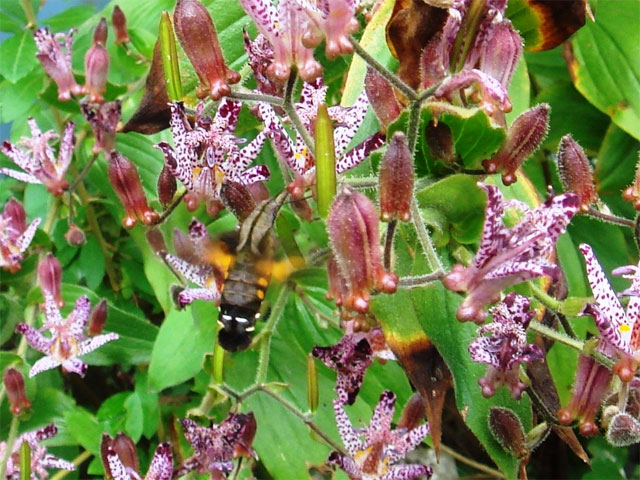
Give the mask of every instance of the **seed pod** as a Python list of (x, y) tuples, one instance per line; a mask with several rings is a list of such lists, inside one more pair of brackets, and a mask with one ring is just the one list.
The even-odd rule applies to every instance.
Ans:
[(94, 308), (90, 316), (87, 332), (89, 336), (95, 336), (99, 335), (102, 331), (107, 319), (108, 310), (107, 301), (103, 298)]
[(117, 4), (114, 8), (112, 15), (112, 24), (116, 35), (115, 44), (120, 45), (130, 41), (130, 38), (128, 33), (127, 28), (126, 18), (124, 13)]
[(506, 90), (509, 86), (511, 79), (522, 53), (522, 39), (518, 33), (514, 30), (509, 20), (504, 20), (492, 28), (490, 37), (483, 48), (480, 60), (480, 69), (499, 81)]
[(107, 76), (109, 68), (109, 55), (105, 47), (107, 35), (107, 28), (106, 19), (103, 17), (97, 27), (94, 34), (93, 44), (85, 56), (85, 74), (86, 76), (84, 90), (89, 96), (91, 102), (103, 102), (104, 98), (102, 94), (106, 91)]
[(158, 198), (161, 204), (165, 207), (171, 203), (177, 190), (177, 184), (176, 179), (167, 166), (164, 165), (158, 178), (157, 187)]
[(223, 203), (236, 217), (242, 223), (251, 213), (256, 207), (256, 202), (253, 197), (247, 186), (241, 183), (229, 180), (227, 180), (223, 185), (221, 191), (221, 196)]
[(575, 193), (579, 198), (581, 210), (585, 211), (588, 210), (590, 204), (598, 201), (598, 196), (594, 182), (592, 170), (588, 160), (583, 150), (570, 134), (562, 137), (559, 147), (557, 158), (559, 172), (562, 183), (566, 191)]
[(124, 228), (129, 229), (133, 228), (138, 220), (147, 225), (151, 225), (159, 218), (158, 214), (149, 207), (137, 170), (132, 162), (115, 150), (109, 153), (109, 159), (108, 173), (109, 179), (116, 193), (125, 209), (125, 216), (122, 222)]
[(79, 228), (75, 223), (71, 223), (67, 231), (64, 236), (68, 244), (72, 246), (80, 246), (86, 244), (86, 236), (83, 230)]
[(417, 392), (411, 396), (403, 411), (400, 419), (397, 425), (398, 428), (404, 428), (408, 430), (411, 430), (422, 424), (424, 418), (426, 414), (425, 403), (421, 394)]
[(514, 412), (507, 408), (497, 407), (491, 407), (489, 417), (489, 428), (493, 436), (504, 449), (519, 459), (524, 458), (528, 453), (525, 443), (526, 439), (520, 419)]
[(326, 218), (329, 212), (329, 209), (336, 193), (336, 165), (334, 139), (332, 122), (329, 116), (327, 105), (323, 103), (318, 106), (315, 124), (316, 176), (318, 212), (322, 218)]
[(166, 246), (162, 232), (157, 228), (154, 227), (147, 229), (146, 236), (147, 240), (153, 251), (157, 254), (167, 251)]
[(160, 24), (160, 44), (162, 55), (162, 63), (165, 82), (168, 96), (171, 101), (181, 101), (183, 94), (179, 67), (179, 63), (174, 32), (170, 17), (167, 12), (163, 12)]
[(516, 170), (523, 164), (525, 160), (537, 150), (548, 132), (550, 106), (544, 103), (535, 106), (518, 116), (510, 127), (504, 145), (492, 159), (483, 161), (483, 166), (488, 173), (502, 172), (502, 180), (505, 185), (510, 185), (516, 181)]
[(314, 357), (310, 352), (307, 357), (307, 392), (308, 408), (311, 413), (315, 413), (317, 409), (319, 401), (319, 397), (318, 380), (317, 369)]
[(381, 220), (387, 222), (393, 219), (398, 219), (402, 221), (409, 221), (411, 217), (410, 208), (413, 192), (414, 176), (412, 155), (408, 148), (404, 133), (399, 131), (394, 133), (389, 146), (380, 166), (379, 179), (379, 187)]
[(15, 415), (20, 415), (23, 410), (27, 410), (31, 407), (31, 403), (26, 394), (24, 378), (22, 374), (17, 370), (13, 368), (9, 368), (4, 372), (3, 381), (8, 398), (11, 412)]
[(231, 91), (229, 85), (240, 81), (240, 75), (226, 66), (213, 22), (206, 8), (198, 0), (179, 0), (176, 6), (174, 14), (175, 31), (184, 50), (190, 60), (201, 83), (197, 90), (198, 97), (203, 98), (208, 95), (214, 100), (218, 100), (222, 97), (228, 95)]
[(62, 270), (61, 265), (57, 258), (50, 253), (49, 252), (38, 266), (38, 277), (44, 295), (45, 292), (53, 297), (55, 302), (60, 309), (64, 306), (64, 302), (61, 297), (61, 280)]
[(617, 447), (623, 447), (632, 445), (636, 443), (640, 442), (640, 422), (635, 418), (626, 412), (620, 412), (612, 418), (607, 429), (606, 438), (609, 443)]
[(365, 88), (367, 96), (380, 123), (384, 129), (399, 116), (403, 109), (396, 97), (393, 87), (388, 82), (381, 74), (369, 67), (365, 79)]

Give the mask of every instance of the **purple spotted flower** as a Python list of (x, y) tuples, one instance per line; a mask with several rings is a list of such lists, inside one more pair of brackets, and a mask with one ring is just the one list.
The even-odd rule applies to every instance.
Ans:
[(267, 166), (261, 165), (247, 168), (260, 151), (266, 138), (266, 131), (262, 131), (248, 145), (241, 149), (237, 145), (243, 141), (233, 135), (241, 108), (241, 103), (226, 98), (221, 101), (216, 114), (213, 120), (203, 115), (204, 102), (198, 105), (195, 126), (191, 126), (187, 118), (183, 102), (171, 103), (172, 111), (170, 125), (174, 143), (174, 148), (164, 141), (156, 145), (164, 154), (167, 168), (186, 188), (189, 192), (184, 198), (188, 208), (193, 211), (201, 202), (205, 202), (210, 215), (216, 212), (222, 186), (226, 179), (248, 185), (270, 178)]
[(173, 460), (170, 443), (160, 443), (156, 449), (148, 470), (146, 476), (142, 477), (139, 472), (127, 465), (127, 459), (122, 459), (114, 446), (111, 445), (111, 439), (105, 435), (107, 442), (103, 436), (103, 459), (106, 463), (105, 466), (113, 480), (171, 480), (173, 472)]
[(251, 447), (256, 426), (254, 415), (251, 412), (247, 414), (236, 414), (230, 413), (227, 418), (219, 424), (214, 424), (210, 427), (201, 427), (192, 420), (183, 418), (181, 422), (185, 437), (194, 449), (194, 454), (183, 462), (175, 474), (175, 479), (191, 471), (196, 471), (201, 474), (209, 473), (216, 479), (228, 474), (233, 470), (233, 457), (249, 455), (255, 457), (255, 453)]
[(226, 248), (226, 244), (219, 242), (212, 242), (204, 224), (194, 219), (189, 226), (189, 235), (187, 236), (178, 230), (174, 230), (174, 244), (177, 255), (161, 252), (165, 261), (186, 278), (201, 288), (188, 288), (181, 291), (177, 297), (180, 308), (188, 305), (195, 300), (218, 301), (221, 294), (221, 290), (224, 280), (224, 275), (231, 260), (230, 252)]
[[(53, 437), (57, 434), (58, 430), (56, 424), (51, 424), (37, 430), (22, 434), (15, 441), (11, 453), (8, 458), (5, 475), (5, 480), (17, 480), (21, 478), (19, 457), (21, 445), (26, 442), (30, 445), (31, 463), (30, 467), (32, 480), (41, 480), (50, 476), (46, 469), (60, 469), (72, 471), (76, 469), (72, 463), (49, 454), (44, 446), (40, 445), (40, 442)], [(0, 459), (5, 459), (7, 445), (4, 441), (0, 443)]]
[(68, 34), (62, 33), (53, 34), (46, 28), (41, 28), (35, 32), (34, 37), (38, 51), (36, 55), (38, 59), (49, 76), (54, 80), (58, 87), (58, 99), (64, 101), (71, 99), (71, 94), (76, 95), (81, 95), (84, 89), (76, 83), (72, 70), (71, 61), (71, 53), (74, 33), (76, 29), (72, 29)]
[(321, 75), (323, 67), (313, 58), (313, 50), (304, 46), (303, 38), (310, 20), (302, 5), (295, 0), (279, 0), (277, 8), (271, 0), (240, 0), (241, 5), (255, 23), (259, 31), (269, 42), (273, 50), (274, 59), (266, 70), (268, 77), (275, 81), (283, 83), (289, 78), (291, 71), (291, 66), (295, 66), (300, 77), (307, 82), (313, 81)]
[[(274, 57), (274, 52), (272, 47), (268, 40), (264, 36), (260, 34), (252, 41), (245, 29), (243, 32), (244, 43), (244, 47), (248, 57), (249, 64), (254, 74), (257, 88), (260, 93), (282, 97), (284, 90), (284, 85), (280, 82), (273, 81), (269, 75), (269, 66), (273, 63)], [(281, 108), (277, 108), (279, 113), (283, 111)]]
[(304, 0), (298, 0), (299, 5), (303, 5), (308, 16), (311, 21), (302, 39), (304, 46), (315, 47), (325, 38), (325, 53), (328, 59), (333, 59), (342, 54), (352, 54), (354, 49), (348, 37), (358, 31), (360, 25), (355, 16), (356, 7), (359, 2), (355, 0), (320, 0), (316, 2), (311, 2)]
[[(505, 202), (498, 188), (494, 186), (479, 184), (487, 192), (488, 198), (485, 221), (480, 246), (472, 264), (466, 268), (457, 263), (443, 280), (445, 287), (453, 291), (466, 292), (467, 296), (457, 311), (457, 318), (461, 321), (474, 321), (481, 324), (485, 319), (484, 306), (499, 300), (501, 291), (507, 287), (545, 275), (555, 279), (558, 274), (558, 267), (548, 260), (554, 250), (555, 243), (579, 208), (579, 199), (575, 194), (569, 193), (550, 197), (536, 209), (531, 209), (522, 202), (514, 201)], [(501, 222), (507, 207), (512, 207), (522, 212), (522, 220), (512, 228), (508, 228)]]
[(592, 316), (600, 333), (601, 340), (616, 349), (621, 358), (612, 370), (625, 382), (631, 381), (640, 365), (640, 304), (638, 267), (634, 266), (620, 267), (614, 271), (615, 274), (622, 275), (632, 280), (632, 286), (622, 293), (629, 296), (626, 312), (616, 296), (590, 246), (586, 244), (581, 244), (580, 249), (585, 259), (587, 270), (587, 275), (595, 300), (595, 304), (588, 304), (583, 313)]
[[(364, 120), (369, 104), (366, 92), (363, 91), (352, 107), (333, 106), (328, 109), (330, 118), (334, 121), (334, 142), (336, 158), (336, 173), (342, 173), (360, 164), (370, 152), (381, 146), (384, 142), (384, 135), (376, 133), (348, 151), (347, 148)], [(259, 108), (261, 117), (267, 127), (268, 133), (278, 154), (295, 172), (304, 179), (303, 184), (310, 185), (315, 182), (315, 162), (301, 136), (297, 136), (294, 142), (287, 133), (272, 107), (265, 103), (261, 103)], [(294, 106), (305, 128), (312, 134), (319, 105), (325, 102), (327, 88), (320, 78), (311, 83), (305, 83), (302, 88), (301, 101)]]
[(61, 195), (69, 185), (66, 179), (64, 178), (72, 157), (74, 146), (74, 122), (68, 122), (60, 144), (57, 159), (49, 143), (53, 140), (58, 139), (59, 135), (52, 131), (41, 132), (34, 118), (29, 118), (28, 122), (31, 132), (31, 138), (23, 137), (19, 143), (24, 148), (20, 148), (8, 141), (3, 142), (0, 150), (25, 172), (16, 171), (6, 168), (0, 168), (0, 173), (24, 182), (45, 185), (48, 191), (54, 195)]
[(512, 292), (507, 295), (503, 301), (490, 310), (493, 317), (493, 322), (478, 329), (479, 337), (473, 340), (469, 347), (469, 351), (473, 361), (489, 365), (486, 375), (477, 382), (482, 388), (483, 397), (491, 397), (502, 383), (508, 388), (515, 399), (519, 399), (527, 386), (519, 380), (519, 368), (520, 364), (542, 359), (544, 355), (541, 349), (536, 345), (528, 345), (526, 337), (526, 330), (535, 313), (529, 309), (530, 303), (527, 298)]
[(410, 451), (420, 444), (430, 431), (427, 423), (409, 430), (402, 428), (391, 430), (391, 422), (394, 414), (396, 397), (392, 391), (384, 391), (381, 395), (372, 417), (369, 427), (365, 429), (357, 429), (353, 427), (345, 411), (342, 403), (337, 399), (333, 402), (337, 425), (341, 438), (349, 456), (345, 456), (334, 450), (330, 455), (327, 463), (336, 465), (346, 472), (350, 478), (373, 480), (406, 480), (418, 477), (422, 475), (431, 476), (432, 470), (429, 466), (414, 464), (396, 464)]
[[(91, 305), (88, 297), (82, 296), (77, 299), (74, 310), (64, 320), (53, 296), (48, 291), (44, 290), (45, 300), (45, 312), (46, 320), (42, 328), (38, 330), (24, 323), (20, 323), (16, 328), (17, 332), (24, 335), (31, 347), (45, 354), (45, 356), (36, 361), (30, 370), (29, 376), (32, 377), (44, 371), (52, 369), (61, 365), (64, 371), (71, 372), (84, 376), (88, 367), (78, 357), (93, 351), (110, 341), (118, 339), (118, 335), (114, 333), (99, 335), (87, 339), (84, 332), (91, 310)], [(45, 336), (42, 332), (49, 331), (50, 336)]]
[(14, 273), (20, 270), (24, 252), (25, 252), (31, 242), (41, 220), (38, 218), (32, 221), (27, 228), (26, 221), (26, 214), (23, 206), (16, 200), (12, 198), (5, 205), (3, 211), (0, 215), (0, 268), (7, 271)]

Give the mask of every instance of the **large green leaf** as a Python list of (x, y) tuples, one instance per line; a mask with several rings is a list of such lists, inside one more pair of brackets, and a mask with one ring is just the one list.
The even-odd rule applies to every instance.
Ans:
[(640, 53), (638, 47), (638, 30), (637, 20), (640, 16), (640, 3), (634, 0), (598, 1), (595, 22), (589, 22), (572, 38), (573, 56), (569, 63), (575, 86), (591, 103), (607, 115), (621, 128), (636, 138), (640, 140)]
[(0, 74), (7, 80), (14, 83), (26, 76), (32, 71), (38, 62), (36, 55), (36, 46), (32, 35), (30, 31), (24, 31), (21, 35), (17, 35), (4, 41), (0, 45)]

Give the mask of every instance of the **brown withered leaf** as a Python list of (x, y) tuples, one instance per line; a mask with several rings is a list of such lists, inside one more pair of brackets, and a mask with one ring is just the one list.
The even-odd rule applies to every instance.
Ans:
[(451, 373), (444, 360), (433, 344), (426, 336), (410, 341), (397, 341), (392, 335), (386, 338), (388, 344), (407, 374), (411, 382), (421, 395), (425, 404), (426, 416), (430, 426), (432, 441), (437, 458), (439, 459), (440, 447), (442, 432), (442, 412), (446, 393), (453, 385), (453, 379)]
[(169, 127), (170, 115), (171, 113), (168, 104), (169, 100), (167, 92), (162, 63), (160, 41), (158, 40), (155, 45), (151, 68), (146, 80), (145, 91), (137, 110), (122, 129), (122, 132), (128, 132), (132, 131), (148, 135), (159, 132)]
[(391, 53), (399, 60), (398, 76), (415, 90), (420, 86), (420, 60), (422, 51), (427, 44), (442, 28), (447, 18), (448, 12), (446, 8), (440, 8), (428, 4), (421, 0), (398, 0), (395, 5), (393, 13), (387, 25), (386, 35), (387, 43)]
[(526, 45), (527, 50), (532, 51), (543, 51), (552, 49), (559, 45), (569, 38), (572, 34), (585, 24), (586, 6), (586, 0), (520, 0), (523, 4), (530, 8), (540, 23), (538, 27), (538, 37), (535, 43)]

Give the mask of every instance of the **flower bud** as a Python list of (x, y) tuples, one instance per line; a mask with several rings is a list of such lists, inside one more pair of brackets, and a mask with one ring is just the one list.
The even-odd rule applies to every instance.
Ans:
[(103, 434), (101, 445), (101, 457), (107, 479), (114, 479), (114, 472), (111, 471), (108, 460), (108, 451), (111, 450), (115, 451), (121, 463), (127, 470), (131, 470), (139, 474), (139, 462), (136, 447), (132, 440), (126, 434), (120, 433), (113, 439), (108, 434)]
[(228, 83), (236, 83), (240, 81), (240, 75), (226, 66), (213, 22), (206, 8), (197, 0), (179, 0), (176, 6), (174, 14), (175, 31), (185, 52), (188, 56), (201, 83), (197, 90), (198, 97), (203, 98), (208, 95), (214, 100), (218, 100), (222, 97), (229, 94), (231, 90)]
[(588, 210), (590, 204), (596, 202), (598, 197), (593, 179), (593, 174), (589, 161), (580, 145), (569, 134), (562, 137), (559, 147), (557, 158), (559, 172), (562, 183), (566, 191), (575, 193), (579, 198), (581, 210), (585, 211)]
[(106, 299), (103, 298), (94, 308), (91, 313), (90, 318), (88, 324), (88, 328), (87, 332), (89, 336), (95, 336), (100, 335), (102, 331), (107, 319), (108, 308)]
[(85, 73), (86, 77), (84, 90), (89, 96), (91, 102), (103, 102), (104, 98), (102, 94), (106, 91), (107, 76), (109, 68), (109, 55), (105, 47), (107, 31), (106, 19), (103, 17), (97, 27), (94, 34), (93, 44), (85, 56)]
[(168, 167), (164, 165), (158, 178), (157, 187), (158, 198), (161, 204), (165, 207), (171, 203), (177, 190), (177, 184), (176, 179)]
[(331, 241), (332, 249), (341, 273), (346, 280), (348, 288), (348, 295), (344, 302), (346, 308), (363, 313), (368, 310), (371, 289), (377, 289), (389, 294), (397, 289), (397, 276), (383, 270), (380, 251), (378, 224), (378, 214), (374, 205), (365, 195), (355, 191), (347, 186), (342, 191), (335, 199), (329, 213), (327, 227)]
[(393, 87), (388, 82), (383, 76), (373, 69), (369, 67), (366, 74), (365, 81), (365, 88), (367, 96), (374, 111), (383, 129), (385, 129), (399, 116), (403, 109), (396, 97)]
[(159, 219), (158, 214), (149, 207), (137, 170), (133, 163), (114, 149), (109, 155), (108, 177), (125, 210), (125, 216), (122, 222), (123, 227), (127, 229), (133, 228), (138, 220), (147, 225), (151, 225)]
[(238, 439), (234, 446), (233, 457), (236, 458), (240, 456), (248, 458), (250, 457), (257, 458), (257, 455), (251, 446), (257, 429), (257, 425), (253, 411), (246, 414), (235, 414), (233, 417), (234, 421), (242, 425)]
[(315, 413), (317, 409), (319, 400), (318, 377), (316, 364), (313, 356), (310, 352), (307, 357), (307, 392), (308, 408), (311, 413)]
[(68, 231), (63, 235), (69, 245), (74, 246), (80, 246), (86, 244), (86, 237), (84, 231), (72, 222), (69, 226)]
[(634, 183), (628, 187), (623, 191), (622, 197), (624, 200), (633, 204), (636, 211), (640, 211), (640, 152), (639, 154), (639, 160), (636, 169)]
[(455, 147), (452, 133), (448, 125), (442, 122), (436, 122), (432, 120), (425, 129), (425, 140), (431, 154), (434, 158), (442, 161), (450, 165), (454, 163), (456, 159)]
[(166, 252), (167, 250), (163, 235), (160, 229), (153, 227), (146, 230), (146, 237), (148, 242), (152, 249), (156, 254), (160, 254), (162, 252)]
[(640, 422), (635, 418), (626, 412), (619, 412), (611, 420), (607, 429), (606, 438), (609, 443), (616, 447), (623, 447), (632, 445), (636, 443), (640, 442)]
[(26, 394), (24, 378), (22, 374), (17, 370), (13, 368), (9, 368), (4, 372), (3, 380), (9, 402), (11, 412), (15, 415), (19, 415), (23, 412), (21, 411), (30, 409), (31, 403)]
[(523, 164), (525, 160), (539, 148), (548, 131), (550, 106), (544, 103), (535, 106), (518, 116), (510, 127), (504, 144), (492, 159), (483, 161), (483, 166), (488, 173), (502, 172), (502, 180), (505, 185), (510, 185), (516, 181), (516, 170)]
[(49, 252), (38, 266), (38, 278), (44, 295), (45, 292), (53, 297), (56, 304), (60, 309), (64, 306), (64, 302), (61, 297), (61, 280), (62, 270), (61, 265), (57, 258), (50, 253)]
[(123, 12), (117, 4), (114, 8), (112, 15), (112, 24), (116, 35), (115, 44), (119, 45), (131, 41), (127, 30), (126, 18)]
[(488, 421), (490, 430), (493, 436), (504, 449), (519, 459), (525, 457), (528, 453), (525, 443), (526, 438), (523, 429), (520, 419), (514, 412), (509, 409), (500, 407), (491, 407)]
[(409, 221), (411, 217), (410, 208), (413, 192), (414, 176), (412, 155), (408, 148), (404, 133), (399, 131), (394, 133), (389, 146), (381, 162), (379, 176), (379, 187), (381, 220), (386, 222), (396, 218), (402, 221)]
[(426, 408), (425, 403), (421, 394), (417, 392), (411, 396), (403, 411), (400, 419), (397, 425), (398, 428), (403, 428), (409, 431), (412, 430), (422, 424), (426, 414)]
[(337, 306), (342, 306), (344, 301), (348, 294), (348, 287), (345, 279), (340, 271), (340, 268), (333, 254), (330, 254), (327, 262), (328, 284), (328, 291), (326, 297), (329, 300), (333, 299)]
[(236, 217), (241, 223), (249, 216), (256, 206), (256, 202), (253, 197), (247, 186), (241, 183), (230, 180), (227, 180), (223, 185), (221, 191), (221, 196), (223, 203)]
[(491, 35), (483, 49), (480, 60), (480, 69), (499, 81), (506, 90), (509, 87), (510, 81), (522, 53), (522, 40), (518, 33), (514, 30), (509, 20), (504, 20), (500, 23), (495, 25), (492, 30)]

